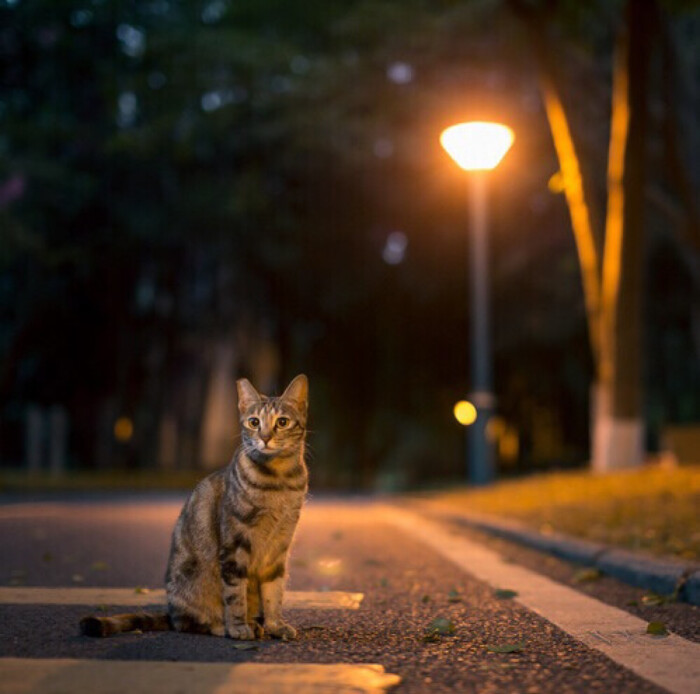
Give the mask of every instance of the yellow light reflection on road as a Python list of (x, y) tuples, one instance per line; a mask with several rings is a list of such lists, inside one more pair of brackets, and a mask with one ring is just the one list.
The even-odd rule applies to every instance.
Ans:
[(316, 567), (319, 574), (326, 576), (338, 576), (342, 571), (342, 559), (335, 557), (322, 557), (317, 560)]

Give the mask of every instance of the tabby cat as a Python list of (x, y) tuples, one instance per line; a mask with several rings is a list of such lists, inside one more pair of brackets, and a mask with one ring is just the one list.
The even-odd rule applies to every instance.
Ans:
[(167, 614), (125, 614), (108, 617), (89, 616), (81, 620), (81, 633), (92, 636), (105, 636), (133, 630), (173, 630), (217, 635), (246, 640), (267, 635), (284, 639), (295, 639), (296, 630), (282, 619), (281, 608), (286, 575), (287, 556), (308, 487), (308, 479), (304, 455), (308, 400), (308, 380), (303, 374), (294, 378), (281, 397), (269, 397), (259, 394), (246, 378), (237, 382), (242, 444), (228, 466), (208, 476), (198, 484), (184, 505), (174, 529), (166, 576)]

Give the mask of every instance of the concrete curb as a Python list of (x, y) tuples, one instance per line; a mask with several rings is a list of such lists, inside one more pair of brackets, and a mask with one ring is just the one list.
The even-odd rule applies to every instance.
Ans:
[(426, 511), (433, 516), (485, 532), (553, 555), (566, 560), (597, 568), (603, 573), (635, 586), (650, 590), (660, 595), (672, 595), (680, 585), (677, 599), (695, 605), (700, 605), (700, 564), (659, 559), (602, 544), (574, 538), (559, 533), (541, 534), (517, 522), (497, 517), (451, 509), (437, 502), (421, 501), (410, 504), (418, 510)]

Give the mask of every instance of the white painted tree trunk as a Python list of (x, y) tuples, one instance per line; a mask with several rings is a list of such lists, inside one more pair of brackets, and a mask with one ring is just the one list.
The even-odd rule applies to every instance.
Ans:
[(610, 387), (598, 384), (593, 386), (591, 396), (591, 469), (598, 474), (637, 467), (643, 464), (645, 457), (645, 426), (643, 417), (624, 418), (612, 414), (612, 396)]

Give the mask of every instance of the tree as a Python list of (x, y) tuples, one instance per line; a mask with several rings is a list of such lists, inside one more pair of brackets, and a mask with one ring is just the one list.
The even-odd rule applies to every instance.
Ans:
[(552, 11), (572, 9), (567, 4), (549, 1), (532, 3), (510, 0), (509, 4), (527, 28), (538, 66), (542, 94), (560, 167), (560, 183), (567, 200), (578, 251), (586, 306), (589, 338), (595, 365), (596, 382), (592, 390), (592, 416), (591, 439), (593, 469), (599, 471), (640, 465), (645, 456), (645, 436), (642, 388), (642, 289), (649, 124), (650, 63), (661, 15), (655, 0), (627, 0), (617, 31), (613, 56), (607, 176), (607, 213), (602, 224), (596, 211), (595, 178), (586, 176), (572, 125), (571, 106), (565, 103), (562, 75), (556, 57), (561, 47), (552, 36)]

